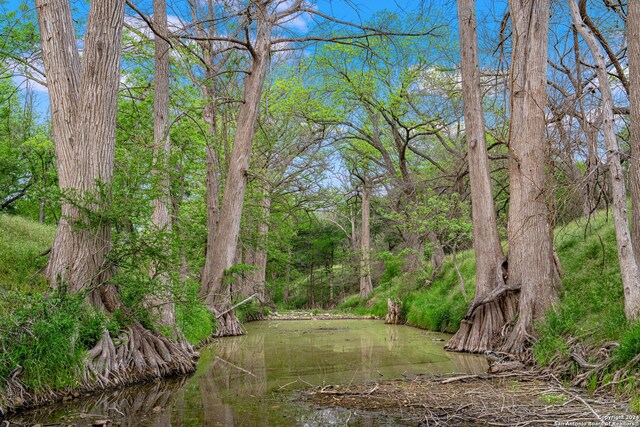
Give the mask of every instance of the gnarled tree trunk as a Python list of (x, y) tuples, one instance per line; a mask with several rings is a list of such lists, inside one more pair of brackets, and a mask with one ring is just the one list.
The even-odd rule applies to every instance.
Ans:
[(559, 280), (553, 255), (552, 231), (549, 221), (545, 167), (549, 149), (546, 140), (545, 108), (547, 97), (547, 59), (549, 0), (509, 0), (513, 32), (512, 62), (510, 76), (510, 123), (509, 152), (510, 199), (508, 231), (509, 243), (509, 274), (507, 283), (511, 289), (521, 288), (518, 320), (502, 347), (503, 351), (520, 354), (526, 350), (535, 320), (539, 319), (556, 300)]
[[(54, 135), (61, 189), (78, 198), (78, 208), (68, 203), (63, 204), (64, 219), (60, 223), (46, 274), (52, 286), (66, 286), (69, 292), (87, 291), (88, 302), (98, 309), (110, 312), (122, 309), (115, 285), (107, 284), (112, 275), (113, 268), (108, 264), (106, 256), (111, 247), (110, 226), (107, 221), (96, 221), (90, 217), (100, 216), (102, 210), (108, 209), (107, 200), (103, 199), (99, 182), (110, 185), (114, 164), (117, 99), (120, 73), (121, 38), (124, 19), (125, 0), (91, 3), (84, 41), (82, 64), (78, 53), (69, 1), (60, 0), (38, 0), (36, 3), (53, 120)], [(134, 322), (122, 335), (116, 347), (107, 330), (88, 355), (84, 381), (102, 386), (194, 370), (194, 364), (191, 355), (164, 337), (153, 333)]]
[(475, 0), (458, 0), (458, 10), (461, 47), (461, 63), (464, 106), (465, 128), (468, 150), (468, 158), (471, 189), (473, 229), (473, 241), (476, 263), (476, 292), (473, 305), (477, 304), (477, 308), (466, 316), (457, 332), (444, 348), (455, 351), (482, 352), (493, 348), (492, 343), (494, 337), (513, 315), (517, 305), (517, 300), (513, 293), (506, 292), (494, 301), (479, 304), (489, 293), (505, 283), (501, 278), (504, 257), (500, 243), (493, 200), (485, 134), (478, 59), (477, 36), (475, 13)]

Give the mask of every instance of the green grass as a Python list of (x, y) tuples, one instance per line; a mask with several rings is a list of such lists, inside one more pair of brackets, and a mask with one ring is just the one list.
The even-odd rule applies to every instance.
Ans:
[[(457, 275), (450, 257), (448, 257), (439, 276), (429, 285), (425, 284), (425, 278), (415, 274), (410, 277), (402, 275), (395, 275), (375, 288), (371, 297), (365, 300), (356, 295), (349, 296), (338, 305), (341, 310), (361, 315), (370, 314), (383, 317), (387, 312), (387, 298), (399, 298), (403, 304), (403, 313), (409, 325), (431, 330), (445, 332), (455, 332), (466, 312), (468, 303), (463, 297), (460, 289)], [(458, 252), (457, 259), (458, 267), (461, 273), (469, 301), (475, 292), (475, 264), (473, 251)]]
[(624, 312), (624, 298), (618, 261), (613, 219), (604, 212), (599, 212), (588, 222), (582, 218), (555, 230), (555, 242), (559, 257), (565, 271), (562, 278), (563, 288), (558, 306), (551, 310), (545, 318), (537, 327), (539, 338), (533, 349), (535, 358), (539, 364), (546, 365), (554, 355), (567, 356), (568, 350), (566, 343), (568, 337), (577, 337), (587, 345), (596, 345), (608, 340), (627, 342), (618, 349), (616, 359), (619, 365), (633, 358), (640, 350), (640, 327), (627, 324)]
[(38, 271), (45, 266), (47, 257), (41, 254), (51, 247), (55, 234), (55, 227), (47, 225), (42, 225), (20, 217), (0, 214), (0, 265), (0, 292), (15, 291), (27, 291), (34, 288), (43, 289), (45, 284)]

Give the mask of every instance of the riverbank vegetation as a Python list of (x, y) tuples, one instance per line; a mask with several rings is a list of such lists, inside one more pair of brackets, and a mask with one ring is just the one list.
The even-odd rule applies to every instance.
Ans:
[(194, 372), (198, 346), (210, 339), (244, 334), (243, 321), (258, 319), (278, 309), (338, 309), (384, 316), (391, 310), (390, 320), (455, 334), (446, 347), (452, 351), (495, 354), (547, 368), (582, 386), (634, 392), (640, 348), (640, 98), (640, 11), (634, 3), (570, 1), (566, 4), (510, 1), (490, 11), (471, 0), (459, 0), (455, 11), (436, 2), (416, 2), (414, 9), (377, 11), (363, 16), (347, 6), (336, 9), (312, 1), (134, 1), (90, 2), (89, 8), (64, 0), (41, 0), (3, 7), (0, 25), (6, 42), (0, 48), (0, 224), (3, 240), (0, 244), (0, 397), (0, 410), (71, 386), (88, 390)]

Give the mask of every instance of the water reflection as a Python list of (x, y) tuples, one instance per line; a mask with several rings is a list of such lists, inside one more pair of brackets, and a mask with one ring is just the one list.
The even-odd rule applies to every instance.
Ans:
[(299, 425), (310, 426), (355, 424), (369, 426), (398, 425), (398, 420), (386, 420), (379, 417), (364, 416), (337, 409), (314, 409), (291, 399), (291, 391), (310, 386), (337, 385), (413, 376), (426, 373), (475, 373), (487, 370), (484, 358), (443, 352), (445, 336), (398, 325), (385, 325), (380, 321), (357, 320), (311, 321), (271, 321), (248, 324), (246, 336), (221, 339), (201, 351), (201, 358), (196, 373), (191, 377), (129, 388), (84, 399), (80, 399), (23, 414), (11, 421), (18, 423), (62, 423), (66, 425), (91, 425), (99, 420), (110, 419), (117, 426), (284, 426)]

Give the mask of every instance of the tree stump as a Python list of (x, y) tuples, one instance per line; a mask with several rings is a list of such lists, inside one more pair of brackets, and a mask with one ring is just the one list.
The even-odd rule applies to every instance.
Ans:
[(402, 305), (402, 301), (394, 301), (390, 298), (388, 298), (388, 312), (385, 318), (385, 324), (399, 324), (403, 323), (401, 320)]

